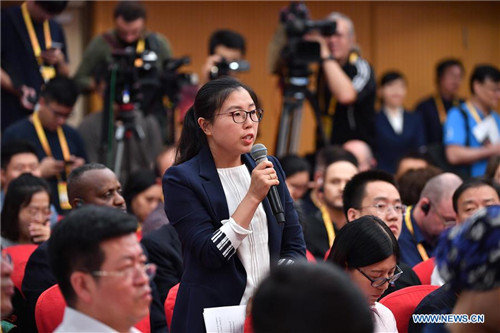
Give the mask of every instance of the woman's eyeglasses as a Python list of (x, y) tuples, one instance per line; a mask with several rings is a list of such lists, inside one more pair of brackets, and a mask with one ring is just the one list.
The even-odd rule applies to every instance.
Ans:
[(249, 115), (250, 119), (254, 122), (260, 122), (263, 116), (263, 112), (265, 111), (259, 108), (254, 110), (249, 111), (241, 110), (236, 110), (231, 112), (225, 113), (220, 113), (217, 115), (222, 115), (229, 114), (231, 115), (234, 122), (238, 124), (244, 123)]
[(359, 272), (369, 280), (371, 281), (371, 286), (375, 288), (377, 288), (383, 285), (387, 282), (390, 284), (394, 284), (395, 281), (402, 275), (403, 271), (396, 264), (396, 269), (394, 273), (391, 277), (388, 278), (382, 277), (374, 279), (368, 276), (368, 275), (358, 268), (355, 269), (359, 271)]

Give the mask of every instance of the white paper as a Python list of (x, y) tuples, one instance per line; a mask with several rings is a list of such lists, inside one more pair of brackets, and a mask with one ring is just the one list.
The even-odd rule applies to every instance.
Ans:
[(482, 121), (473, 128), (473, 133), (477, 141), (481, 143), (488, 139), (491, 144), (500, 143), (500, 137), (499, 130), (497, 126), (496, 122), (493, 116), (489, 115), (489, 116), (485, 117)]
[(206, 329), (208, 333), (243, 333), (244, 329), (245, 317), (246, 309), (246, 305), (240, 305), (238, 306), (232, 306), (209, 308), (205, 308), (203, 313), (205, 324)]

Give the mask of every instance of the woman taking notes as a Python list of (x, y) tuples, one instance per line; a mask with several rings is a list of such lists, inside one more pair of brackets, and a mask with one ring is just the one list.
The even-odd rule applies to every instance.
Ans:
[[(163, 178), (163, 186), (166, 214), (178, 233), (183, 246), (184, 270), (174, 310), (171, 332), (204, 332), (203, 313), (204, 308), (246, 304), (258, 284), (267, 274), (272, 264), (292, 262), (305, 257), (305, 246), (300, 225), (290, 196), (285, 184), (284, 174), (277, 160), (273, 157), (256, 165), (249, 154), (257, 136), (258, 127), (263, 114), (255, 94), (252, 90), (233, 78), (223, 78), (206, 83), (199, 91), (193, 106), (186, 115), (179, 145), (176, 164), (167, 171)], [(266, 196), (272, 186), (276, 186), (285, 214), (286, 223), (278, 224), (273, 214)]]

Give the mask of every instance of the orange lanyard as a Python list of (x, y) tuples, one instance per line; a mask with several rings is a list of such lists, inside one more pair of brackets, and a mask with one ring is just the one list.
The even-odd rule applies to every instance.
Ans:
[(470, 101), (467, 101), (466, 104), (471, 115), (475, 120), (478, 125), (482, 120), (479, 115), (478, 111), (477, 110), (474, 106)]
[[(41, 50), (39, 42), (35, 32), (31, 18), (27, 7), (27, 3), (25, 1), (21, 6), (22, 13), (23, 17), (30, 39), (34, 54), (40, 66), (42, 63), (41, 54)], [(45, 41), (46, 49), (50, 49), (52, 45), (52, 40), (50, 32), (49, 24), (48, 20), (43, 21), (43, 26)]]
[[(414, 230), (413, 226), (411, 222), (411, 212), (412, 206), (408, 206), (406, 210), (405, 217), (405, 223), (407, 228), (413, 237), (414, 237)], [(424, 247), (421, 243), (417, 243), (417, 249), (423, 261), (430, 259)]]
[(445, 122), (447, 114), (446, 110), (442, 101), (442, 100), (438, 93), (437, 95), (434, 96), (434, 100), (436, 107), (438, 111), (439, 118), (442, 125)]
[[(47, 156), (53, 156), (52, 152), (38, 114), (38, 111), (33, 113), (33, 123), (38, 137), (43, 149)], [(57, 127), (57, 132), (60, 145), (64, 160), (69, 162), (70, 158), (70, 152), (68, 144), (61, 125)], [(65, 171), (69, 174), (68, 170)], [(60, 178), (60, 175), (57, 176)]]
[(327, 232), (329, 243), (329, 247), (331, 248), (333, 244), (333, 242), (335, 238), (335, 231), (329, 214), (325, 206), (321, 205), (319, 208), (322, 214), (323, 221)]

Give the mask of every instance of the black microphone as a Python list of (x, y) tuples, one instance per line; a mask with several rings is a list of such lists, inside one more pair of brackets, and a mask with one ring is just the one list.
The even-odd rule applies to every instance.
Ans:
[[(285, 223), (285, 217), (284, 212), (278, 192), (276, 186), (271, 186), (271, 187), (267, 195), (267, 197), (270, 203), (272, 211), (278, 223)], [(263, 161), (267, 161), (267, 148), (262, 144), (255, 144), (251, 150), (251, 155), (257, 164)]]

